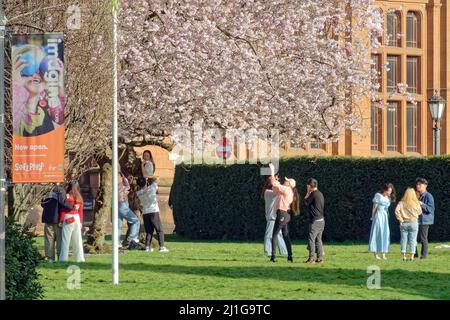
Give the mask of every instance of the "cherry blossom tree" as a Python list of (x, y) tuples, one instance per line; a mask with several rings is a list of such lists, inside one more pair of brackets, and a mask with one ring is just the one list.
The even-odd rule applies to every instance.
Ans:
[(376, 73), (371, 70), (370, 51), (379, 46), (378, 39), (383, 32), (381, 13), (372, 6), (373, 0), (275, 0), (271, 1), (245, 0), (230, 1), (162, 0), (121, 1), (120, 24), (120, 55), (121, 61), (120, 84), (120, 123), (122, 136), (135, 136), (158, 132), (168, 134), (181, 127), (190, 127), (199, 120), (204, 128), (279, 129), (283, 141), (291, 134), (298, 144), (314, 139), (323, 142), (337, 141), (343, 129), (360, 130), (363, 124), (362, 113), (358, 106), (366, 99), (376, 100), (377, 85)]

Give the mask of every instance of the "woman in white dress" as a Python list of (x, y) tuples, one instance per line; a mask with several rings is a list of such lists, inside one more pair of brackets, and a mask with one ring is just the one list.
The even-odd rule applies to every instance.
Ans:
[[(390, 241), (389, 216), (388, 207), (396, 200), (395, 189), (391, 183), (386, 183), (379, 192), (374, 195), (373, 202), (372, 215), (371, 219), (372, 223), (369, 242), (369, 251), (373, 253), (376, 259), (387, 259), (386, 255), (389, 251)], [(381, 252), (382, 258), (378, 257)]]

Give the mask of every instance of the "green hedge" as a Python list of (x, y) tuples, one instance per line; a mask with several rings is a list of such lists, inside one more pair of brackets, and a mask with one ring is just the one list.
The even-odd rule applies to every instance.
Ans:
[(17, 224), (11, 219), (7, 219), (6, 230), (6, 256), (5, 260), (6, 268), (6, 300), (34, 300), (43, 298), (43, 288), (39, 281), (39, 275), (37, 271), (38, 264), (43, 260), (35, 244), (35, 240), (29, 229), (30, 226), (22, 226)]
[[(397, 190), (398, 199), (402, 197), (403, 193), (408, 186), (414, 186), (416, 177), (421, 176), (429, 180), (429, 191), (433, 194), (436, 204), (435, 224), (430, 230), (430, 239), (437, 241), (450, 240), (450, 157), (398, 158), (298, 157), (280, 160), (280, 175), (295, 178), (301, 197), (305, 194), (305, 186), (307, 177), (315, 177), (319, 182), (319, 188), (325, 196), (325, 207), (326, 225), (324, 235), (325, 241), (367, 241), (370, 229), (370, 215), (373, 196), (385, 182), (392, 182)], [(216, 239), (259, 240), (263, 238), (265, 227), (264, 204), (260, 197), (260, 191), (266, 177), (260, 175), (259, 165), (236, 165), (180, 165), (176, 167), (175, 177), (172, 194), (176, 232), (192, 239)], [(306, 239), (308, 225), (305, 208), (301, 207), (301, 214), (290, 223), (290, 236), (295, 239)], [(390, 206), (391, 241), (399, 240), (399, 225), (393, 213), (395, 205)]]

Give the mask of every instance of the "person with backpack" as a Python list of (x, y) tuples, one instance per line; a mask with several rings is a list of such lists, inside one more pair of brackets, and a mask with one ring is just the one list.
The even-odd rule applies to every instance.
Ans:
[(60, 214), (63, 209), (74, 210), (78, 209), (80, 205), (73, 205), (67, 201), (66, 192), (59, 182), (53, 189), (53, 190), (44, 197), (41, 202), (41, 207), (43, 208), (42, 219), (42, 223), (44, 223), (44, 236), (45, 256), (48, 262), (52, 263), (55, 261), (56, 257), (60, 255), (61, 241), (61, 228), (59, 225)]

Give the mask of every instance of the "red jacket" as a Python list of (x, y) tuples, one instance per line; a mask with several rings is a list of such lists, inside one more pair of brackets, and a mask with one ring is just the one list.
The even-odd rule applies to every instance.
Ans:
[(69, 210), (65, 208), (62, 211), (61, 209), (60, 220), (59, 222), (61, 223), (64, 221), (66, 213), (67, 214), (78, 214), (80, 217), (80, 221), (82, 225), (83, 221), (83, 203), (77, 202), (72, 198), (74, 197), (70, 196), (67, 198), (67, 202), (68, 202), (74, 206), (78, 204), (79, 205), (79, 209)]

